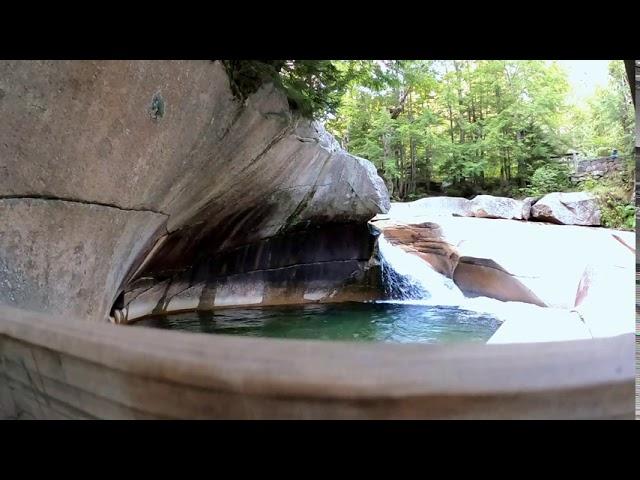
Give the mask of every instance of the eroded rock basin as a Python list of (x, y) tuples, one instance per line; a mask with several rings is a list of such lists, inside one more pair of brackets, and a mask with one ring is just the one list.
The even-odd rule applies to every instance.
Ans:
[[(588, 337), (564, 333), (558, 338), (559, 317), (519, 316), (536, 320), (525, 324), (504, 322), (494, 336), (511, 324), (525, 342), (549, 342), (517, 345), (485, 345), (479, 342), (443, 346), (373, 342), (339, 342), (210, 335), (108, 324), (110, 311), (145, 315), (148, 309), (208, 308), (235, 303), (319, 301), (327, 291), (364, 284), (377, 267), (369, 261), (373, 244), (366, 235), (330, 234), (335, 225), (349, 225), (354, 233), (376, 214), (388, 211), (389, 197), (372, 164), (343, 152), (324, 130), (290, 113), (285, 94), (266, 84), (242, 103), (234, 98), (221, 62), (188, 61), (180, 62), (2, 62), (3, 120), (0, 124), (6, 174), (0, 178), (0, 386), (0, 418), (309, 418), (629, 418), (633, 410), (633, 334), (619, 335), (633, 328), (632, 295), (618, 285), (628, 272), (626, 247), (609, 235), (600, 242), (568, 242), (556, 258), (545, 253), (545, 244), (557, 249), (559, 243), (523, 232), (516, 243), (509, 232), (492, 237), (488, 233), (502, 224), (515, 229), (518, 221), (463, 217), (464, 229), (440, 224), (447, 243), (457, 249), (460, 257), (490, 258), (548, 304), (579, 306), (590, 329)], [(557, 271), (580, 246), (591, 262), (579, 262), (566, 274), (565, 291), (549, 288), (547, 271), (560, 283)], [(159, 298), (143, 298), (134, 282), (140, 275), (158, 284)], [(440, 307), (421, 307), (432, 330), (447, 316)], [(149, 107), (160, 97), (165, 105), (161, 118), (149, 116)], [(566, 325), (584, 325), (565, 307)], [(536, 312), (545, 307), (522, 303), (511, 307)], [(310, 250), (297, 232), (322, 231), (309, 237)], [(482, 204), (482, 216), (494, 216), (488, 204)], [(363, 248), (343, 249), (334, 239)], [(516, 246), (517, 256), (510, 256), (505, 242)], [(417, 319), (408, 316), (383, 327)], [(120, 304), (134, 296), (140, 304)], [(502, 343), (513, 342), (514, 335), (502, 336)], [(545, 266), (532, 276), (530, 266)]]

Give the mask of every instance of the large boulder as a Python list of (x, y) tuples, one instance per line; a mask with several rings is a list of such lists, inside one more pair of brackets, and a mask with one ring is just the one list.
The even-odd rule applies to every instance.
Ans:
[(460, 217), (497, 218), (524, 220), (529, 219), (531, 206), (537, 199), (530, 197), (523, 200), (518, 200), (506, 197), (499, 197), (488, 195), (478, 195), (471, 200), (461, 197), (449, 197), (445, 196), (424, 198), (411, 202), (398, 202), (392, 203), (388, 215), (383, 215), (377, 218), (392, 218), (396, 220), (404, 219), (408, 220), (415, 217), (427, 216), (432, 217), (453, 216)]
[(513, 199), (504, 197), (497, 197), (489, 195), (479, 195), (471, 200), (470, 205), (471, 212), (473, 216), (481, 218), (492, 218), (515, 219), (519, 220), (523, 219), (523, 201)]
[(564, 193), (556, 192), (545, 195), (532, 206), (531, 211), (531, 217), (535, 220), (567, 225), (599, 226), (601, 224), (600, 219), (600, 211), (596, 200), (594, 196), (586, 192), (580, 192)]
[[(329, 296), (340, 281), (358, 283), (374, 245), (365, 224), (370, 218), (389, 209), (388, 190), (369, 162), (345, 153), (320, 124), (299, 117), (290, 110), (285, 93), (267, 83), (243, 101), (234, 98), (226, 71), (219, 61), (0, 61), (0, 266), (0, 304), (93, 320), (107, 320), (111, 306), (141, 277), (173, 278), (172, 285), (186, 289), (182, 294), (168, 290), (165, 300), (176, 294), (175, 308), (194, 304), (197, 297), (213, 295), (211, 283), (220, 286), (218, 302), (228, 304), (238, 297), (238, 275), (233, 287), (226, 288), (223, 275), (246, 274), (250, 285), (257, 285), (260, 271), (282, 268), (280, 255), (288, 254), (287, 273), (264, 275), (276, 281), (282, 298), (291, 285), (308, 297), (330, 279)], [(311, 228), (323, 249), (322, 253), (302, 255), (295, 240), (287, 241), (289, 234)], [(331, 245), (329, 233), (337, 230), (359, 235), (356, 250), (345, 249), (344, 242)], [(226, 273), (212, 267), (218, 278), (207, 278), (212, 257), (227, 266)], [(205, 276), (184, 283), (177, 281), (190, 272)], [(224, 260), (228, 256), (238, 259), (236, 263)], [(208, 296), (197, 304), (208, 305)], [(308, 240), (305, 249), (315, 246)]]

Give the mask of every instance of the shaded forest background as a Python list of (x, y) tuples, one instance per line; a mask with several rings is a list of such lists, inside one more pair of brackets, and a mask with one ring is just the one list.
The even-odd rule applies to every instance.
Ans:
[[(321, 120), (346, 151), (373, 161), (395, 201), (409, 201), (429, 195), (471, 196), (489, 194), (518, 198), (541, 195), (553, 191), (592, 191), (601, 203), (604, 225), (622, 228), (634, 228), (635, 208), (633, 200), (635, 112), (623, 61), (610, 61), (608, 86), (599, 88), (581, 107), (569, 102), (570, 87), (566, 73), (557, 63), (548, 61), (460, 60), (443, 61), (413, 60), (270, 60), (266, 61), (225, 61), (237, 95), (246, 96), (266, 80), (273, 81), (287, 92), (290, 104), (304, 115)], [(572, 152), (583, 158), (610, 156), (614, 148), (626, 162), (627, 169), (601, 180), (588, 180), (578, 185), (570, 183), (568, 167), (558, 159)]]

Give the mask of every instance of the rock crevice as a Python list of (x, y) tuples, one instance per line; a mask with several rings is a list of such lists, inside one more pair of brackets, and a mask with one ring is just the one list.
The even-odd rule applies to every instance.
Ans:
[(109, 204), (101, 202), (79, 199), (55, 197), (48, 195), (5, 195), (0, 197), (0, 201), (7, 200), (31, 200), (52, 201), (56, 201), (81, 204), (90, 205), (101, 207), (112, 208), (124, 211), (143, 212), (159, 214), (169, 217), (169, 214), (159, 211), (142, 208), (127, 208), (114, 204)]

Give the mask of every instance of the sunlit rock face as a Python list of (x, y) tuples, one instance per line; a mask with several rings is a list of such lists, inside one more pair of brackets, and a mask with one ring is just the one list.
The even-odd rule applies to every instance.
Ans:
[(531, 211), (531, 217), (535, 220), (547, 221), (560, 224), (571, 225), (599, 226), (601, 224), (600, 211), (595, 197), (587, 192), (576, 192), (564, 193), (556, 192), (545, 195), (532, 206)]
[(588, 192), (556, 192), (536, 197), (528, 197), (522, 200), (488, 195), (477, 195), (471, 200), (460, 197), (432, 197), (404, 203), (394, 203), (389, 213), (390, 217), (397, 219), (419, 215), (442, 216), (447, 217), (451, 216), (536, 221), (569, 225), (581, 225), (600, 226), (600, 210), (595, 198)]
[(474, 217), (487, 218), (495, 218), (514, 219), (519, 220), (523, 219), (524, 201), (503, 197), (497, 197), (489, 195), (478, 195), (470, 201), (471, 210)]
[[(284, 245), (289, 232), (312, 229), (318, 238), (329, 239), (324, 227), (358, 233), (358, 252), (337, 249), (325, 263), (302, 257), (302, 263), (321, 263), (331, 281), (322, 290), (322, 271), (315, 270), (295, 285), (302, 298), (318, 298), (325, 289), (330, 296), (335, 286), (365, 278), (374, 241), (364, 226), (369, 218), (390, 208), (386, 188), (370, 163), (345, 153), (319, 124), (302, 119), (290, 110), (285, 96), (268, 83), (242, 103), (232, 96), (225, 70), (219, 62), (201, 61), (0, 61), (0, 249), (0, 303), (92, 320), (105, 320), (122, 291), (132, 298), (132, 284), (144, 277), (155, 284), (212, 269), (217, 291), (232, 293), (221, 295), (217, 303), (234, 304), (233, 298), (247, 298), (254, 303), (259, 294), (238, 294), (238, 277), (218, 289), (220, 263), (228, 265), (228, 275), (253, 272), (233, 270), (224, 255), (244, 250), (249, 255), (271, 238)], [(177, 310), (194, 302), (193, 298), (212, 298), (212, 289), (191, 281), (172, 283), (186, 285), (172, 303)], [(253, 261), (268, 270), (278, 269), (278, 256), (286, 248), (278, 247), (269, 259), (261, 255), (242, 259), (243, 269)], [(308, 290), (303, 282), (312, 277)], [(259, 292), (258, 281), (251, 284)]]
[(392, 204), (388, 213), (389, 217), (395, 219), (410, 218), (420, 215), (439, 216), (473, 216), (470, 200), (460, 197), (430, 197), (417, 200), (412, 202), (396, 203)]
[[(452, 279), (466, 296), (484, 296), (504, 301), (514, 301), (578, 312), (591, 335), (595, 337), (608, 336), (631, 332), (634, 328), (633, 295), (635, 236), (633, 232), (573, 225), (557, 225), (546, 223), (458, 216), (453, 212), (435, 214), (430, 207), (422, 209), (417, 206), (398, 205), (394, 203), (388, 214), (375, 217), (371, 222), (391, 240), (402, 244), (405, 251), (419, 256), (445, 275), (448, 269), (453, 269)], [(428, 250), (422, 247), (432, 245)]]

